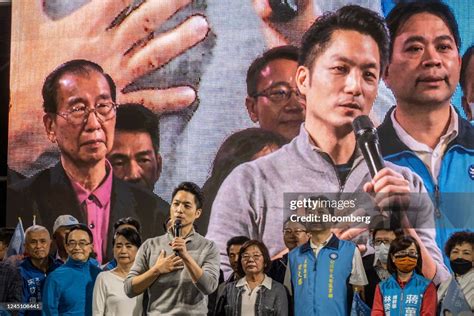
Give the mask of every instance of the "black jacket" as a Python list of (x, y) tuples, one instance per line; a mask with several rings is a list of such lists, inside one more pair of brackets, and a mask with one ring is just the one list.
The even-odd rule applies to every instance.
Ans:
[[(7, 194), (7, 226), (16, 226), (19, 217), (21, 217), (25, 229), (32, 224), (33, 215), (36, 215), (36, 224), (41, 225), (52, 231), (55, 219), (61, 215), (68, 214), (77, 218), (79, 222), (86, 223), (86, 215), (81, 209), (72, 185), (61, 164), (60, 162), (53, 167), (42, 171), (32, 177), (16, 183), (8, 187)], [(131, 216), (141, 223), (141, 234), (142, 240), (163, 234), (163, 224), (169, 213), (170, 205), (159, 197), (138, 187), (114, 177), (112, 187), (111, 202), (106, 252), (104, 262), (113, 259), (112, 241), (113, 237), (113, 225), (119, 218)]]

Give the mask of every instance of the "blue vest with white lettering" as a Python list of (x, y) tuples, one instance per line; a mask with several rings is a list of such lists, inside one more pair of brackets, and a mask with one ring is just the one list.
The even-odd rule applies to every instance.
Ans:
[(393, 275), (389, 278), (379, 283), (384, 309), (386, 315), (420, 315), (423, 297), (426, 290), (431, 281), (421, 276), (414, 271), (412, 276), (403, 289), (402, 289)]
[(355, 244), (349, 241), (339, 240), (334, 234), (329, 241), (319, 252), (316, 258), (309, 242), (292, 250), (289, 255), (289, 260), (293, 290), (295, 315), (304, 315), (306, 316), (317, 315), (345, 316), (349, 314), (349, 308), (347, 298), (347, 288), (352, 269), (352, 262), (355, 249)]

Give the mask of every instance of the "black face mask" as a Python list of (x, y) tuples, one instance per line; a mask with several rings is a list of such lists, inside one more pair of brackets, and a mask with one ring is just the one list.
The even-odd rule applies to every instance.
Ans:
[(450, 265), (452, 269), (455, 273), (459, 275), (463, 275), (467, 273), (473, 266), (471, 261), (462, 258), (458, 258), (454, 260), (452, 260), (450, 261)]

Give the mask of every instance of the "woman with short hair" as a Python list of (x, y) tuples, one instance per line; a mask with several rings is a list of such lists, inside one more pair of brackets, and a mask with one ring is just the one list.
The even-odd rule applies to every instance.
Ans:
[(94, 288), (93, 295), (93, 315), (98, 316), (121, 316), (141, 316), (143, 309), (143, 294), (130, 299), (124, 292), (124, 281), (135, 260), (136, 255), (141, 243), (141, 238), (138, 232), (134, 228), (126, 227), (118, 230), (115, 234), (113, 242), (113, 247), (114, 257), (117, 262), (117, 267), (112, 270), (103, 272), (98, 275)]
[(440, 284), (438, 291), (438, 299), (440, 302), (440, 315), (444, 315), (445, 310), (454, 315), (464, 312), (467, 314), (474, 313), (474, 232), (470, 231), (460, 231), (452, 234), (446, 243), (445, 248), (445, 253), (449, 258), (451, 268), (453, 272), (452, 276), (448, 279)]

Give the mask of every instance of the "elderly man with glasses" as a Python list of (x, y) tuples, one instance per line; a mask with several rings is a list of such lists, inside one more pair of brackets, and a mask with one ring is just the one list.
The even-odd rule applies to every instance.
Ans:
[(57, 144), (60, 154), (60, 161), (54, 166), (10, 187), (8, 193), (7, 223), (14, 224), (20, 215), (26, 222), (36, 216), (36, 223), (48, 227), (53, 227), (54, 220), (61, 214), (70, 214), (89, 227), (94, 237), (93, 249), (100, 263), (112, 258), (112, 247), (106, 247), (113, 239), (113, 225), (119, 218), (132, 216), (144, 224), (142, 232), (145, 238), (155, 236), (155, 224), (164, 222), (167, 206), (164, 201), (151, 194), (134, 187), (114, 177), (112, 168), (105, 156), (113, 146), (116, 115), (116, 89), (113, 80), (99, 65), (87, 60), (72, 60), (61, 65), (48, 75), (42, 89), (44, 114), (43, 121), (47, 136), (50, 141)]

